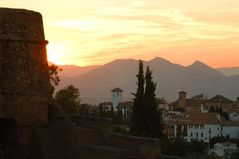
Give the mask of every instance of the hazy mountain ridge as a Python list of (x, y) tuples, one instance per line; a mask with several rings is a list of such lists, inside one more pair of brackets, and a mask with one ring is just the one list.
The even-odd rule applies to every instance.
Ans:
[[(157, 96), (162, 96), (171, 101), (177, 98), (177, 92), (181, 90), (186, 90), (189, 94), (189, 96), (194, 95), (201, 93), (209, 94), (209, 96), (213, 96), (219, 94), (221, 94), (234, 100), (239, 94), (239, 76), (228, 77), (218, 71), (199, 61), (195, 61), (192, 65), (187, 66), (187, 67), (172, 63), (169, 61), (158, 57), (148, 61), (144, 62), (145, 69), (148, 64), (153, 72), (154, 79), (157, 83)], [(124, 91), (124, 99), (129, 100), (133, 98), (131, 92), (136, 92), (136, 75), (138, 72), (138, 60), (128, 59), (124, 60), (116, 60), (106, 64), (98, 67), (83, 74), (72, 78), (67, 78), (62, 77), (61, 87), (65, 86), (68, 84), (72, 84), (79, 88), (84, 102), (95, 103), (106, 100), (110, 100), (111, 96), (110, 90), (116, 87), (121, 87)], [(97, 98), (97, 102), (93, 101)], [(89, 99), (91, 100), (84, 100)]]
[(59, 67), (63, 70), (58, 74), (61, 76), (73, 77), (81, 75), (98, 67), (100, 67), (100, 65), (96, 65), (88, 66), (83, 67), (74, 65), (60, 65)]
[(239, 67), (229, 67), (227, 68), (218, 68), (217, 70), (227, 76), (230, 76), (239, 75)]

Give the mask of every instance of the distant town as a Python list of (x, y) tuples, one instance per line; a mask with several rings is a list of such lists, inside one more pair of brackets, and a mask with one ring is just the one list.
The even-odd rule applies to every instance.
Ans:
[[(238, 159), (239, 150), (239, 74), (227, 75), (199, 61), (187, 66), (182, 66), (158, 57), (148, 61), (128, 59), (124, 60), (116, 60), (101, 66), (90, 66), (78, 72), (74, 70), (67, 75), (78, 74), (74, 77), (64, 76), (60, 73), (65, 69), (48, 61), (46, 46), (49, 42), (45, 39), (42, 15), (38, 12), (22, 9), (0, 8), (0, 159)], [(99, 97), (99, 102), (92, 99), (86, 102), (85, 97)]]

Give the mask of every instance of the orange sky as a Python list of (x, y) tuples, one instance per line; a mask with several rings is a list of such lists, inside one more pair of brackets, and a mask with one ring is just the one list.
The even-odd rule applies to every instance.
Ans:
[(49, 40), (48, 51), (48, 56), (50, 60), (58, 64), (73, 64), (82, 66), (87, 65), (102, 64), (120, 58), (131, 58), (148, 60), (158, 56), (183, 65), (189, 65), (195, 60), (199, 60), (204, 62), (213, 67), (222, 67), (239, 66), (239, 0), (40, 0), (0, 0), (0, 7), (7, 7), (24, 8), (41, 12), (44, 18), (46, 39)]

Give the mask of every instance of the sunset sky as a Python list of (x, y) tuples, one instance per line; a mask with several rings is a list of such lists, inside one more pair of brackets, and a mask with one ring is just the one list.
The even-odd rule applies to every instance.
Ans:
[(131, 58), (149, 60), (157, 56), (167, 59), (175, 63), (186, 65), (192, 64), (195, 60), (199, 60), (213, 67), (224, 67), (239, 66), (239, 0), (0, 0), (0, 7), (23, 8), (38, 11), (42, 13), (44, 19), (45, 33), (46, 39), (49, 40), (48, 51), (48, 56), (50, 60), (58, 64), (73, 64), (83, 66), (107, 63), (115, 59)]

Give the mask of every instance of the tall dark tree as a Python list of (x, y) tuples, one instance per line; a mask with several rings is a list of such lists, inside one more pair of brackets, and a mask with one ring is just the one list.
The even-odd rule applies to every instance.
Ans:
[(139, 72), (137, 76), (137, 84), (138, 86), (136, 94), (133, 95), (135, 96), (134, 101), (133, 110), (131, 122), (131, 130), (134, 134), (142, 136), (159, 137), (162, 135), (163, 127), (162, 129), (161, 118), (161, 114), (157, 108), (158, 107), (157, 102), (155, 91), (156, 91), (156, 84), (153, 80), (152, 73), (148, 66), (144, 77), (144, 74), (143, 63), (140, 59), (139, 64)]
[(153, 137), (157, 137), (162, 135), (162, 129), (163, 131), (161, 120), (161, 114), (159, 110), (158, 111), (157, 106), (158, 108), (156, 95), (155, 93), (157, 84), (153, 81), (152, 72), (149, 68), (149, 66), (148, 66), (146, 71), (145, 78), (146, 83), (145, 90), (144, 98), (145, 112), (146, 113), (145, 117), (146, 124), (147, 126), (145, 127), (148, 135)]
[(135, 134), (135, 133), (142, 132), (143, 132), (144, 128), (144, 114), (145, 116), (144, 109), (144, 86), (145, 82), (144, 73), (143, 62), (141, 59), (139, 62), (139, 71), (137, 75), (137, 90), (135, 94), (132, 95), (136, 96), (134, 98), (134, 104), (133, 104), (131, 120), (130, 127), (131, 132)]

